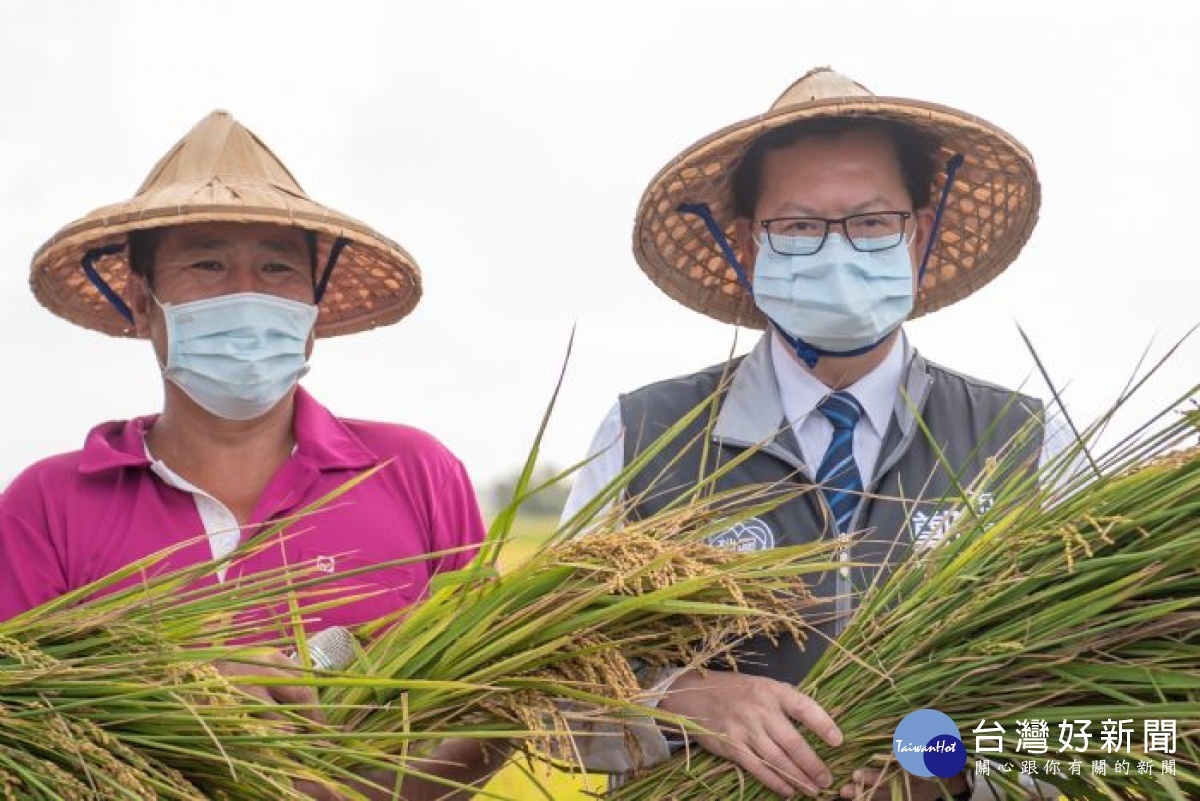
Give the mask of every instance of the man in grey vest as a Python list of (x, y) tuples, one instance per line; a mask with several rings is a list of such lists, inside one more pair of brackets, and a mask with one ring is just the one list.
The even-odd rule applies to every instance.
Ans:
[[(574, 514), (661, 433), (709, 397), (719, 399), (715, 422), (703, 417), (652, 460), (626, 490), (634, 516), (651, 515), (695, 487), (696, 477), (742, 457), (716, 484), (717, 490), (753, 484), (813, 488), (713, 539), (718, 545), (755, 550), (825, 538), (840, 539), (842, 559), (874, 569), (844, 568), (820, 579), (813, 589), (831, 608), (802, 648), (793, 640), (748, 643), (736, 672), (687, 670), (672, 676), (661, 708), (696, 720), (718, 735), (698, 738), (699, 746), (736, 762), (781, 795), (815, 794), (834, 779), (805, 739), (805, 734), (839, 745), (842, 733), (815, 701), (795, 688), (852, 612), (855, 593), (886, 576), (887, 565), (911, 548), (924, 548), (943, 536), (964, 503), (987, 507), (992, 488), (1015, 470), (1033, 470), (1047, 449), (1041, 402), (930, 363), (912, 348), (901, 329), (904, 321), (960, 300), (998, 275), (1017, 255), (1036, 223), (1040, 190), (1031, 156), (1012, 136), (970, 114), (920, 101), (880, 97), (829, 69), (816, 69), (793, 84), (766, 113), (723, 129), (686, 149), (656, 176), (642, 198), (633, 239), (637, 262), (667, 295), (722, 322), (767, 330), (746, 357), (623, 395), (593, 438), (592, 459), (579, 475), (563, 516)], [(865, 767), (842, 792), (852, 798), (878, 776)], [(964, 776), (949, 784), (955, 798), (972, 797)], [(913, 798), (937, 798), (938, 786), (922, 782)]]

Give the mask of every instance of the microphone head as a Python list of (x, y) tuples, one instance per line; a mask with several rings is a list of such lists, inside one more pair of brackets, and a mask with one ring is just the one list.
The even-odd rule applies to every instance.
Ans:
[(313, 667), (322, 670), (336, 671), (345, 669), (354, 661), (358, 651), (358, 644), (353, 634), (345, 627), (335, 626), (318, 632), (308, 639), (308, 647)]

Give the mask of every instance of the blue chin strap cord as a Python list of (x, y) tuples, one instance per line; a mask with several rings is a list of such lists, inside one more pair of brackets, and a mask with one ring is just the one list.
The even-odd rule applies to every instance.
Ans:
[[(343, 250), (351, 242), (343, 237), (337, 237), (334, 241), (324, 269), (319, 280), (314, 285), (314, 303), (319, 305), (327, 289), (333, 271)], [(317, 257), (318, 247), (317, 235), (311, 231), (305, 231), (308, 239), (312, 269), (315, 278), (317, 272)]]
[(963, 154), (956, 154), (947, 161), (945, 166), (946, 178), (943, 188), (935, 213), (928, 243), (922, 258), (918, 274), (918, 289), (922, 283), (927, 264), (937, 239), (936, 235), (939, 229), (946, 204), (957, 172), (964, 162)]
[[(738, 259), (724, 232), (714, 219), (708, 205), (704, 203), (683, 203), (675, 209), (681, 214), (691, 214), (699, 217), (721, 250), (724, 257), (734, 270), (740, 282), (753, 298), (753, 288), (745, 270)], [(772, 319), (767, 317), (772, 327), (806, 365), (812, 370), (821, 356), (850, 357), (866, 353), (877, 347), (893, 333), (894, 329), (875, 342), (860, 348), (844, 351), (834, 351), (822, 349), (789, 334)], [(956, 154), (946, 162), (946, 181), (936, 209), (929, 241), (925, 250), (918, 273), (918, 288), (923, 278), (927, 263), (936, 240), (936, 236), (954, 177), (964, 160), (962, 154)]]
[(122, 297), (108, 285), (96, 268), (96, 262), (103, 257), (120, 253), (125, 250), (125, 243), (118, 243), (107, 246), (89, 249), (81, 259), (81, 265), (84, 273), (87, 278), (118, 313), (130, 324), (134, 324), (134, 318), (131, 310)]

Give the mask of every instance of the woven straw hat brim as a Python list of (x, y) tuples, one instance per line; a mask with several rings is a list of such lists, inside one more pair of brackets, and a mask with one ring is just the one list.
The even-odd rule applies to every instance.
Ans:
[[(1031, 155), (1017, 140), (987, 121), (948, 107), (904, 98), (868, 96), (818, 100), (792, 105), (728, 126), (689, 147), (656, 175), (640, 199), (633, 239), (634, 256), (647, 275), (669, 296), (695, 310), (721, 321), (761, 329), (767, 322), (722, 255), (701, 219), (677, 212), (680, 203), (706, 203), (732, 243), (734, 225), (732, 179), (735, 168), (755, 140), (767, 132), (801, 121), (835, 117), (890, 119), (928, 132), (942, 145), (932, 198), (936, 204), (946, 178), (941, 166), (956, 153), (963, 156), (911, 316), (916, 317), (956, 302), (990, 282), (1014, 260), (1035, 227), (1040, 203), (1040, 188)], [(746, 254), (734, 245), (740, 262), (748, 268)]]
[[(145, 211), (123, 211), (124, 204), (104, 208), (65, 228), (42, 246), (34, 257), (31, 283), (35, 296), (49, 310), (73, 323), (115, 336), (136, 337), (133, 326), (118, 313), (84, 274), (80, 261), (90, 249), (125, 243), (129, 231), (208, 222), (262, 223), (296, 227), (318, 234), (318, 266), (322, 270), (335, 238), (342, 237), (350, 241), (340, 255), (322, 303), (315, 331), (319, 338), (354, 333), (398, 322), (416, 306), (422, 294), (421, 276), (415, 261), (403, 248), (359, 222), (309, 202), (300, 202), (286, 213), (277, 208), (209, 205)], [(116, 293), (126, 299), (130, 274), (126, 251), (98, 258), (95, 269)]]
[[(133, 199), (101, 208), (61, 229), (34, 255), (30, 282), (37, 299), (52, 312), (84, 327), (119, 336), (137, 336), (133, 326), (121, 316), (86, 275), (81, 262), (90, 250), (125, 245), (130, 231), (212, 222), (255, 223), (301, 228), (317, 235), (317, 269), (322, 272), (337, 238), (346, 240), (321, 302), (315, 333), (322, 337), (352, 333), (396, 322), (409, 313), (421, 298), (421, 274), (415, 261), (402, 247), (362, 223), (311, 200), (283, 164), (260, 139), (222, 110), (206, 116), (157, 163)], [(95, 261), (95, 269), (115, 294), (127, 299), (131, 274), (126, 246)]]

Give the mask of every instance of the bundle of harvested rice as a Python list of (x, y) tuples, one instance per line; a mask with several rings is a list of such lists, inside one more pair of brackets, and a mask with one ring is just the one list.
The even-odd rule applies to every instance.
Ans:
[[(837, 720), (846, 740), (836, 749), (809, 738), (834, 775), (834, 789), (849, 781), (853, 769), (869, 766), (882, 768), (882, 783), (901, 799), (908, 777), (893, 756), (893, 737), (902, 718), (919, 709), (938, 709), (958, 724), (976, 778), (1023, 797), (1017, 770), (1051, 783), (1072, 798), (1200, 798), (1200, 450), (1182, 448), (1195, 440), (1195, 422), (1183, 419), (1120, 445), (1069, 486), (1013, 482), (983, 515), (964, 507), (951, 537), (932, 549), (907, 555), (884, 584), (866, 591), (849, 626), (800, 685)], [(771, 798), (776, 797), (731, 763), (708, 755), (680, 754), (620, 789), (617, 799)], [(1093, 722), (1086, 738), (1079, 732), (1083, 721)]]
[[(354, 771), (376, 768), (422, 776), (427, 743), (449, 736), (482, 739), (532, 738), (569, 759), (561, 701), (583, 714), (622, 716), (640, 693), (626, 658), (654, 664), (709, 659), (740, 637), (779, 630), (806, 601), (803, 576), (830, 567), (819, 546), (745, 556), (694, 543), (693, 533), (727, 525), (722, 497), (619, 532), (555, 541), (508, 574), (495, 571), (490, 547), (465, 571), (441, 576), (425, 602), (362, 629), (363, 657), (346, 672), (302, 670), (286, 682), (320, 687), (326, 723), (309, 720), (313, 709), (265, 704), (246, 690), (257, 684), (280, 684), (280, 677), (240, 676), (235, 681), (214, 667), (219, 662), (260, 662), (269, 649), (305, 648), (304, 622), (324, 608), (351, 600), (325, 591), (330, 578), (313, 563), (264, 573), (214, 587), (197, 587), (196, 580), (218, 568), (208, 563), (157, 577), (152, 556), (91, 586), (0, 624), (0, 786), (10, 798), (195, 798), (300, 798), (293, 782), (300, 779), (355, 798)], [(286, 534), (282, 523), (247, 546), (252, 549)], [(132, 587), (113, 588), (136, 574), (148, 577)], [(291, 634), (262, 638), (263, 631)]]

